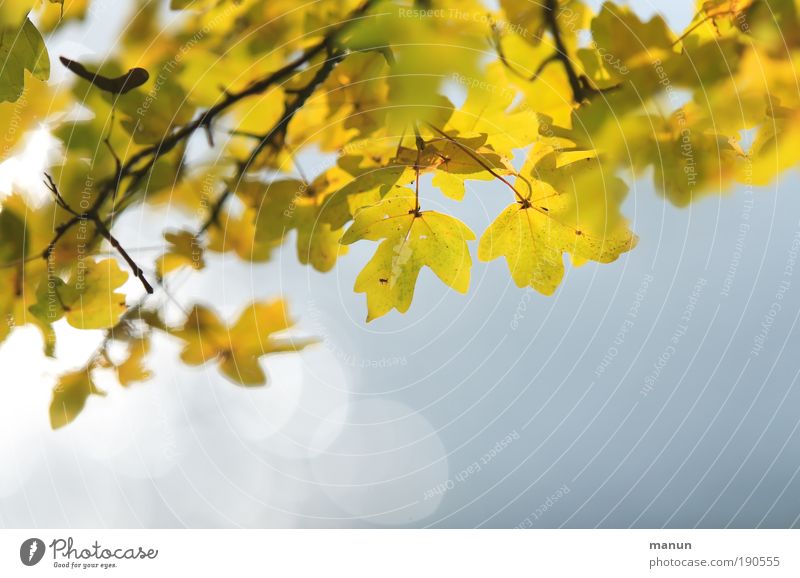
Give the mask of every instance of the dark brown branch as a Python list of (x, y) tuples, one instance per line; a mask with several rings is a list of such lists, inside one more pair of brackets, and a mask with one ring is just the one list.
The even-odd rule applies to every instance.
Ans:
[(56, 235), (42, 255), (44, 259), (49, 259), (58, 240), (76, 223), (88, 220), (94, 224), (97, 232), (107, 240), (118, 252), (126, 262), (133, 273), (140, 281), (148, 294), (153, 294), (153, 288), (147, 280), (143, 272), (106, 226), (98, 215), (90, 211), (85, 213), (78, 213), (64, 200), (51, 176), (45, 172), (46, 179), (45, 184), (54, 196), (58, 205), (71, 214), (72, 218), (58, 226), (56, 230)]
[[(43, 253), (43, 258), (49, 258), (56, 244), (66, 232), (84, 217), (102, 225), (97, 230), (102, 234), (103, 230), (108, 231), (111, 226), (111, 218), (108, 224), (102, 222), (99, 216), (100, 211), (109, 198), (116, 198), (117, 191), (125, 179), (129, 181), (123, 200), (133, 195), (139, 182), (144, 178), (158, 159), (172, 150), (179, 144), (185, 141), (200, 128), (210, 133), (213, 121), (237, 103), (249, 97), (263, 93), (271, 86), (284, 80), (314, 58), (331, 47), (336, 37), (355, 21), (363, 17), (377, 0), (365, 0), (363, 4), (351, 14), (347, 20), (332, 26), (332, 30), (318, 43), (311, 47), (282, 67), (262, 78), (253, 82), (243, 90), (236, 92), (224, 92), (221, 101), (206, 110), (194, 120), (176, 130), (157, 144), (148, 147), (131, 156), (116, 172), (114, 178), (104, 182), (96, 199), (88, 211), (80, 216), (75, 216), (57, 227), (55, 236)], [(145, 282), (143, 276), (136, 275)], [(142, 271), (137, 266), (136, 271)]]
[(94, 222), (98, 231), (119, 253), (126, 262), (135, 276), (139, 279), (148, 294), (153, 294), (153, 288), (147, 280), (143, 272), (105, 225), (100, 218), (96, 218)]
[[(263, 150), (268, 146), (277, 151), (284, 146), (289, 124), (296, 114), (305, 104), (315, 91), (329, 76), (332, 71), (345, 55), (341, 52), (333, 53), (328, 49), (328, 58), (321, 64), (319, 69), (305, 87), (291, 91), (291, 98), (286, 101), (283, 115), (269, 131), (262, 135), (246, 134), (247, 137), (258, 139), (258, 144), (253, 148), (246, 161), (239, 165), (234, 181), (238, 182)], [(218, 219), (224, 205), (233, 192), (232, 188), (228, 186), (214, 204), (208, 217), (202, 225), (197, 234), (199, 235), (207, 231)]]
[(305, 104), (319, 86), (325, 81), (336, 66), (344, 57), (344, 52), (338, 52), (334, 53), (328, 48), (328, 57), (323, 63), (307, 85), (291, 93), (294, 97), (290, 103), (287, 99), (282, 117), (271, 130), (261, 136), (260, 142), (254, 148), (245, 163), (244, 170), (246, 171), (264, 149), (268, 146), (276, 150), (284, 146), (289, 124), (295, 115)]
[(203, 223), (197, 234), (197, 236), (205, 232), (213, 225), (218, 222), (219, 216), (225, 203), (232, 193), (232, 188), (227, 187), (213, 205), (209, 214), (209, 215)]
[(558, 0), (545, 0), (544, 11), (544, 17), (546, 25), (553, 37), (556, 51), (554, 56), (563, 64), (573, 96), (574, 103), (582, 103), (586, 97), (584, 83), (574, 68), (571, 61), (559, 29), (557, 18)]
[(547, 67), (554, 62), (559, 62), (564, 68), (572, 94), (572, 100), (577, 104), (581, 104), (589, 97), (595, 94), (616, 90), (619, 86), (617, 85), (602, 89), (595, 88), (586, 76), (577, 72), (571, 60), (558, 25), (557, 15), (558, 9), (558, 0), (546, 0), (542, 8), (544, 13), (545, 26), (551, 33), (555, 47), (554, 53), (540, 62), (533, 74), (529, 75), (522, 72), (509, 61), (502, 47), (500, 31), (494, 26), (492, 41), (501, 63), (512, 73), (531, 82), (536, 81)]

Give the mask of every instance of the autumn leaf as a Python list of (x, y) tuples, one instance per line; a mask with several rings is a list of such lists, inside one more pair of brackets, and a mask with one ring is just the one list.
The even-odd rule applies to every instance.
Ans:
[(61, 109), (67, 102), (66, 95), (50, 86), (45, 82), (32, 77), (27, 79), (22, 93), (16, 103), (0, 102), (0, 135), (3, 135), (3, 141), (0, 147), (0, 161), (4, 161), (18, 151), (15, 145), (31, 130), (37, 128), (50, 116), (57, 116), (61, 114)]
[(217, 225), (210, 230), (207, 250), (214, 252), (233, 252), (242, 259), (253, 262), (259, 262), (266, 261), (270, 256), (272, 250), (280, 244), (280, 239), (266, 239), (257, 235), (256, 228), (257, 211), (248, 207), (241, 215), (233, 216), (226, 211), (221, 211), (217, 218)]
[(253, 302), (247, 306), (233, 325), (227, 326), (208, 308), (198, 305), (191, 310), (183, 326), (171, 333), (185, 342), (180, 358), (189, 365), (201, 365), (211, 361), (216, 362), (222, 374), (235, 383), (248, 386), (264, 385), (268, 381), (260, 363), (261, 357), (270, 354), (300, 350), (316, 342), (309, 339), (296, 339), (279, 335), (293, 326), (293, 321), (287, 316), (285, 304), (281, 299), (270, 302)]
[[(548, 147), (533, 150), (516, 184), (518, 192), (530, 189), (528, 194), (504, 209), (484, 233), (479, 241), (478, 256), (483, 262), (505, 257), (513, 281), (520, 287), (530, 286), (546, 295), (553, 294), (564, 276), (564, 254), (569, 253), (577, 264), (590, 260), (605, 263), (615, 261), (620, 254), (633, 248), (637, 240), (622, 217), (617, 215), (624, 190), (613, 176), (603, 174), (602, 166), (592, 153), (580, 152), (560, 153)], [(598, 197), (604, 199), (602, 203), (596, 201)]]
[[(490, 206), (498, 194), (514, 196), (481, 236), (477, 256), (483, 260), (504, 259), (514, 283), (550, 294), (561, 284), (567, 263), (610, 262), (637, 244), (622, 208), (630, 183), (652, 177), (655, 191), (680, 208), (705, 196), (770, 183), (800, 164), (799, 18), (796, 0), (696, 0), (693, 19), (684, 30), (672, 29), (666, 17), (605, 1), (595, 14), (585, 0), (530, 0), (406, 2), (371, 0), (299, 4), (292, 0), (175, 0), (166, 4), (141, 1), (109, 48), (95, 55), (100, 69), (64, 58), (70, 88), (47, 84), (50, 64), (46, 43), (81, 44), (90, 0), (5, 0), (0, 3), (0, 161), (18, 186), (0, 201), (0, 339), (28, 323), (41, 330), (46, 355), (54, 355), (56, 322), (105, 333), (101, 346), (81, 363), (87, 376), (64, 376), (71, 417), (94, 392), (88, 370), (116, 368), (122, 386), (150, 377), (145, 364), (154, 331), (166, 332), (183, 340), (182, 360), (193, 366), (212, 360), (227, 379), (247, 386), (265, 382), (262, 356), (306, 346), (281, 334), (291, 328), (282, 301), (250, 304), (237, 321), (222, 321), (209, 306), (197, 305), (180, 328), (167, 321), (166, 301), (185, 308), (169, 274), (183, 268), (199, 269), (218, 252), (254, 265), (270, 261), (291, 241), (298, 262), (321, 272), (331, 271), (355, 241), (375, 242), (373, 254), (355, 280), (355, 291), (366, 294), (367, 320), (410, 308), (419, 275), (426, 267), (457, 292), (469, 289), (472, 232), (458, 219), (468, 180), (497, 184), (471, 188), (471, 203)], [(47, 132), (59, 141), (44, 174), (33, 174), (20, 154), (46, 140)], [(115, 229), (140, 209), (155, 237), (131, 244)], [(420, 209), (419, 183), (431, 183), (448, 213)], [(138, 301), (120, 288), (130, 278), (156, 294)], [(265, 289), (271, 285), (268, 270), (254, 276)], [(123, 361), (115, 353), (119, 343), (127, 348)], [(147, 281), (154, 260), (156, 280)]]
[(506, 258), (512, 278), (519, 287), (529, 286), (546, 295), (553, 294), (564, 276), (564, 253), (571, 253), (579, 258), (606, 263), (614, 261), (621, 253), (632, 249), (636, 239), (627, 233), (619, 233), (602, 239), (584, 234), (581, 230), (558, 222), (561, 205), (558, 200), (548, 199), (527, 207), (518, 203), (508, 206), (484, 233), (479, 243), (478, 258), (484, 261), (489, 261), (502, 257)]
[(176, 232), (164, 232), (164, 238), (169, 244), (168, 250), (160, 257), (156, 260), (156, 270), (158, 277), (162, 278), (169, 273), (178, 269), (185, 267), (189, 267), (196, 271), (203, 269), (205, 264), (203, 258), (203, 248), (200, 242), (194, 234), (188, 231), (183, 230)]
[(80, 261), (73, 266), (70, 278), (67, 282), (56, 276), (49, 276), (40, 285), (37, 291), (37, 302), (31, 306), (31, 312), (39, 318), (51, 323), (63, 317), (74, 327), (81, 329), (102, 329), (114, 327), (126, 309), (125, 294), (114, 292), (128, 280), (128, 273), (121, 270), (115, 259), (106, 259), (98, 262), (88, 262)]
[(140, 338), (131, 340), (128, 345), (128, 355), (126, 359), (115, 366), (118, 379), (121, 385), (126, 387), (135, 382), (139, 382), (148, 380), (152, 377), (152, 373), (143, 363), (150, 350), (150, 340), (145, 338)]
[(0, 23), (15, 25), (21, 23), (38, 2), (35, 0), (4, 0), (0, 5)]
[(350, 244), (360, 240), (382, 240), (375, 254), (358, 276), (355, 285), (355, 292), (366, 293), (368, 311), (367, 322), (379, 317), (394, 309), (405, 313), (411, 304), (417, 279), (421, 269), (427, 265), (445, 284), (464, 294), (469, 286), (471, 259), (466, 241), (475, 239), (474, 233), (458, 219), (433, 211), (421, 211), (417, 209), (414, 191), (403, 187), (396, 187), (377, 204), (362, 209), (356, 213), (355, 221), (342, 237), (342, 243)]
[(78, 371), (61, 376), (54, 389), (50, 409), (50, 421), (52, 429), (58, 429), (72, 422), (83, 409), (90, 395), (106, 396), (106, 394), (95, 386), (89, 368), (85, 368)]
[[(467, 96), (464, 104), (453, 113), (445, 128), (448, 133), (455, 131), (462, 137), (478, 134), (483, 135), (483, 140), (478, 144), (485, 149), (475, 153), (483, 154), (491, 144), (491, 152), (507, 160), (513, 158), (515, 149), (524, 148), (538, 136), (539, 123), (536, 111), (527, 104), (515, 102), (523, 94), (511, 82), (511, 74), (502, 63), (496, 62), (489, 65), (482, 77), (472, 78), (454, 77), (455, 81), (466, 88)], [(540, 12), (542, 6), (525, 2)], [(502, 168), (496, 165), (492, 168)]]
[(326, 272), (333, 268), (339, 257), (347, 252), (347, 248), (340, 245), (339, 240), (342, 234), (342, 226), (349, 218), (345, 217), (339, 226), (330, 224), (337, 218), (327, 213), (331, 211), (341, 212), (345, 207), (331, 201), (332, 195), (342, 198), (336, 191), (346, 175), (338, 168), (322, 174), (310, 184), (294, 179), (265, 183), (254, 181), (241, 183), (236, 192), (252, 208), (247, 211), (255, 213), (255, 238), (259, 243), (272, 244), (280, 243), (290, 231), (297, 230), (297, 257), (302, 264), (311, 264), (317, 271)]
[(37, 23), (43, 32), (48, 32), (67, 22), (77, 20), (81, 21), (85, 20), (90, 0), (49, 0), (49, 2), (41, 2), (37, 14)]

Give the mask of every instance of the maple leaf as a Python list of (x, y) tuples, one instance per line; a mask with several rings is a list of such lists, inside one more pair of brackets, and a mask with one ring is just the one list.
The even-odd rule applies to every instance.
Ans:
[(14, 102), (23, 94), (25, 71), (29, 72), (36, 78), (43, 81), (49, 78), (50, 68), (49, 57), (42, 36), (30, 20), (26, 18), (18, 25), (8, 26), (5, 21), (0, 20), (0, 80), (0, 102), (7, 101)]
[(255, 181), (241, 183), (236, 192), (247, 204), (249, 212), (255, 213), (255, 242), (266, 244), (279, 244), (291, 230), (297, 230), (297, 257), (302, 264), (310, 264), (318, 271), (325, 272), (333, 268), (339, 256), (345, 253), (347, 249), (338, 243), (342, 233), (342, 225), (332, 226), (325, 214), (330, 206), (328, 201), (336, 186), (336, 179), (328, 181), (328, 173), (323, 173), (310, 184), (297, 180), (282, 180), (266, 183)]
[(126, 387), (135, 382), (146, 381), (152, 377), (152, 373), (144, 364), (144, 359), (150, 351), (150, 340), (145, 338), (132, 339), (129, 344), (129, 349), (127, 358), (122, 362), (115, 366), (118, 379), (121, 385)]
[(52, 429), (58, 429), (72, 422), (83, 409), (90, 395), (106, 396), (105, 392), (97, 388), (91, 376), (91, 371), (88, 367), (78, 371), (66, 374), (60, 377), (54, 389), (49, 414)]
[(156, 260), (156, 271), (158, 276), (162, 278), (167, 274), (175, 270), (188, 266), (195, 270), (202, 270), (205, 264), (203, 258), (203, 248), (196, 236), (191, 232), (183, 230), (176, 232), (165, 232), (164, 236), (166, 240), (170, 245), (167, 251), (160, 257)]
[[(511, 85), (508, 70), (499, 62), (495, 62), (487, 67), (483, 76), (473, 79), (456, 76), (454, 80), (467, 88), (467, 96), (463, 105), (453, 113), (445, 128), (448, 133), (453, 129), (462, 137), (477, 134), (484, 135), (484, 140), (479, 144), (486, 149), (490, 146), (493, 153), (509, 159), (514, 157), (514, 149), (523, 148), (536, 139), (539, 126), (537, 115), (531, 107), (526, 104), (520, 105), (514, 102), (521, 93)], [(542, 6), (532, 5), (540, 12)]]
[(67, 283), (57, 276), (47, 276), (37, 289), (37, 301), (29, 310), (37, 317), (50, 323), (64, 317), (71, 326), (81, 329), (102, 329), (114, 327), (126, 309), (125, 295), (114, 291), (128, 280), (128, 273), (121, 270), (115, 259), (106, 259), (95, 263), (80, 261), (73, 266), (70, 278)]
[(211, 361), (216, 361), (222, 374), (235, 383), (247, 386), (263, 385), (268, 380), (259, 362), (261, 357), (270, 354), (300, 350), (316, 342), (312, 339), (300, 339), (285, 337), (276, 337), (272, 334), (283, 332), (292, 326), (293, 322), (287, 315), (285, 305), (281, 299), (270, 302), (253, 302), (247, 306), (233, 325), (229, 326), (222, 322), (212, 310), (197, 304), (190, 312), (183, 326), (178, 329), (172, 329), (171, 333), (185, 342), (180, 358), (189, 365), (201, 365)]
[(280, 240), (266, 239), (256, 233), (256, 213), (254, 209), (247, 208), (241, 215), (235, 217), (230, 215), (227, 211), (220, 211), (217, 220), (219, 225), (210, 229), (209, 234), (208, 250), (214, 252), (235, 252), (241, 259), (256, 262), (266, 261), (270, 256), (272, 249), (276, 247)]
[(367, 321), (380, 317), (394, 308), (401, 312), (407, 311), (411, 303), (417, 279), (422, 267), (427, 266), (447, 285), (463, 294), (468, 290), (470, 277), (471, 259), (466, 241), (475, 239), (474, 233), (462, 222), (450, 216), (433, 211), (421, 211), (417, 208), (415, 191), (397, 186), (375, 205), (363, 208), (356, 213), (354, 222), (342, 237), (342, 243), (350, 244), (360, 240), (382, 240), (375, 254), (358, 276), (355, 285), (355, 292), (366, 293), (368, 310)]
[[(478, 256), (483, 262), (505, 257), (512, 278), (519, 287), (529, 286), (546, 295), (553, 294), (564, 276), (564, 253), (571, 254), (576, 265), (591, 260), (606, 263), (616, 260), (620, 254), (633, 248), (638, 240), (629, 230), (625, 221), (607, 208), (606, 203), (617, 209), (622, 195), (619, 188), (620, 182), (610, 175), (603, 175), (601, 166), (591, 152), (580, 151), (560, 154), (548, 147), (533, 150), (521, 174), (531, 177), (517, 179), (516, 188), (524, 191), (530, 185), (530, 193), (504, 209), (484, 233), (479, 241)], [(605, 198), (604, 202), (585, 203), (587, 195)]]

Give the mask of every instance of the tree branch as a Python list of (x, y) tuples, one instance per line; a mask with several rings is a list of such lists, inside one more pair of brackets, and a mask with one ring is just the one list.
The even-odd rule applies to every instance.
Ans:
[(584, 101), (586, 97), (584, 83), (574, 68), (571, 61), (559, 29), (557, 18), (558, 0), (545, 0), (544, 11), (544, 17), (546, 25), (553, 37), (556, 51), (554, 57), (562, 63), (566, 72), (575, 103), (580, 103)]
[[(292, 98), (286, 101), (283, 115), (269, 131), (262, 135), (248, 134), (246, 136), (257, 139), (258, 143), (251, 152), (246, 161), (240, 163), (234, 180), (238, 182), (263, 150), (268, 146), (276, 150), (284, 146), (289, 124), (295, 115), (305, 104), (315, 91), (329, 76), (338, 63), (343, 59), (345, 54), (341, 51), (334, 53), (328, 48), (328, 57), (322, 64), (311, 80), (303, 87), (291, 92)], [(205, 233), (217, 220), (224, 204), (234, 191), (228, 186), (214, 204), (208, 217), (204, 222), (197, 234)]]
[(295, 97), (290, 103), (287, 99), (285, 104), (284, 113), (280, 120), (266, 133), (260, 137), (260, 141), (251, 153), (245, 164), (244, 171), (249, 167), (267, 145), (277, 150), (284, 145), (289, 124), (295, 115), (305, 104), (315, 91), (328, 77), (337, 64), (345, 57), (344, 52), (339, 51), (335, 53), (328, 48), (328, 57), (322, 64), (311, 80), (307, 85), (293, 93)]
[[(120, 251), (119, 244), (114, 245), (113, 237), (110, 233), (111, 224), (116, 213), (113, 209), (107, 224), (99, 215), (101, 210), (109, 198), (116, 199), (118, 190), (124, 181), (129, 181), (121, 202), (135, 194), (137, 185), (146, 175), (158, 159), (172, 150), (179, 144), (187, 140), (200, 128), (210, 132), (213, 121), (236, 104), (249, 97), (263, 93), (271, 86), (284, 80), (325, 50), (329, 50), (337, 36), (356, 21), (365, 16), (366, 12), (375, 4), (376, 0), (365, 0), (345, 21), (331, 26), (332, 30), (326, 34), (320, 42), (311, 47), (279, 69), (251, 83), (248, 87), (237, 92), (226, 92), (220, 101), (206, 110), (195, 119), (164, 138), (160, 143), (152, 145), (134, 154), (123, 164), (118, 166), (113, 179), (105, 180), (97, 197), (87, 212), (81, 214), (73, 213), (73, 217), (56, 228), (54, 237), (42, 254), (46, 260), (52, 253), (57, 243), (65, 233), (83, 219), (91, 220), (98, 226), (96, 230)], [(139, 268), (122, 249), (120, 253), (151, 294), (152, 289)], [(295, 110), (288, 110), (291, 114), (284, 124), (288, 123), (302, 104), (308, 97), (304, 99), (297, 98), (294, 102), (299, 103)], [(280, 126), (276, 134), (281, 135)]]
[[(530, 206), (530, 202), (529, 197), (524, 196), (506, 179), (494, 170), (476, 153), (435, 126), (430, 123), (426, 123), (431, 129), (440, 135), (445, 139), (459, 147), (464, 152), (474, 160), (493, 176), (502, 182), (512, 190), (518, 198), (518, 202), (525, 208)], [(518, 173), (517, 177), (522, 177)], [(530, 184), (527, 185), (530, 189)]]
[(580, 104), (592, 95), (618, 89), (618, 85), (602, 89), (595, 88), (586, 76), (577, 72), (571, 60), (558, 25), (557, 15), (558, 7), (558, 0), (545, 0), (542, 10), (544, 14), (545, 26), (551, 33), (555, 47), (554, 53), (541, 61), (533, 74), (529, 75), (522, 72), (509, 61), (502, 47), (500, 31), (494, 26), (492, 41), (500, 61), (512, 73), (531, 82), (536, 81), (547, 67), (554, 62), (559, 62), (564, 68), (572, 94), (573, 103)]
[(85, 213), (78, 213), (64, 200), (51, 176), (45, 172), (45, 185), (53, 194), (58, 205), (72, 215), (71, 219), (60, 225), (57, 229), (56, 235), (42, 255), (44, 259), (48, 260), (55, 247), (56, 242), (75, 224), (82, 221), (89, 220), (95, 225), (96, 231), (108, 241), (119, 253), (126, 262), (134, 274), (140, 281), (149, 295), (155, 292), (141, 269), (135, 262), (112, 234), (97, 214), (90, 211)]

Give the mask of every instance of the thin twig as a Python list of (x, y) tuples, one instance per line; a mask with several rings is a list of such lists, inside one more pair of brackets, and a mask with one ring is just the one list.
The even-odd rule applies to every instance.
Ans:
[(574, 68), (571, 61), (559, 29), (557, 18), (558, 0), (545, 0), (544, 13), (544, 18), (547, 26), (553, 37), (556, 52), (555, 57), (563, 63), (573, 95), (573, 102), (578, 103), (583, 102), (586, 96), (583, 83)]
[(49, 259), (56, 243), (75, 223), (86, 220), (90, 221), (95, 225), (96, 231), (108, 241), (118, 252), (126, 262), (133, 273), (140, 281), (148, 294), (153, 294), (153, 288), (147, 280), (141, 269), (113, 235), (96, 213), (89, 212), (85, 213), (78, 213), (65, 201), (53, 179), (49, 174), (45, 173), (45, 183), (55, 197), (57, 204), (74, 217), (58, 226), (55, 239), (49, 244), (43, 255), (44, 259)]
[(499, 30), (493, 26), (493, 37), (491, 41), (503, 66), (514, 74), (531, 82), (536, 81), (547, 67), (554, 62), (560, 62), (565, 70), (572, 94), (573, 103), (581, 104), (590, 96), (594, 94), (612, 91), (618, 89), (618, 85), (600, 89), (593, 87), (589, 79), (584, 75), (577, 72), (571, 60), (558, 25), (558, 0), (546, 0), (542, 8), (546, 27), (551, 33), (555, 47), (554, 53), (541, 61), (532, 75), (525, 74), (519, 70), (508, 60), (503, 49)]
[[(247, 136), (258, 139), (258, 143), (248, 156), (247, 160), (239, 164), (236, 175), (233, 179), (234, 182), (239, 182), (261, 152), (268, 146), (276, 150), (286, 145), (285, 140), (289, 124), (296, 114), (305, 104), (315, 91), (329, 76), (332, 71), (345, 55), (341, 52), (333, 53), (328, 50), (328, 57), (322, 64), (307, 85), (292, 92), (291, 99), (287, 99), (284, 108), (284, 114), (269, 131), (262, 135), (247, 134)], [(225, 203), (234, 192), (232, 187), (228, 186), (214, 204), (208, 217), (201, 226), (197, 235), (204, 233), (217, 221)], [(307, 185), (307, 178), (300, 173)]]
[(421, 137), (417, 123), (414, 123), (415, 141), (417, 152), (416, 160), (414, 165), (415, 175), (415, 209), (414, 214), (419, 216), (420, 212), (419, 191), (420, 162), (422, 153), (425, 147), (425, 140)]
[(148, 294), (153, 294), (153, 288), (147, 280), (142, 270), (135, 262), (112, 234), (102, 221), (101, 219), (97, 218), (94, 221), (98, 231), (119, 253), (126, 262), (132, 271), (135, 277), (139, 279)]
[[(104, 182), (97, 197), (84, 216), (95, 222), (101, 221), (99, 214), (101, 209), (109, 198), (115, 199), (122, 182), (128, 179), (128, 185), (121, 201), (125, 200), (135, 194), (138, 184), (148, 173), (159, 158), (171, 151), (178, 145), (186, 141), (200, 128), (209, 132), (215, 119), (237, 103), (249, 97), (261, 94), (275, 84), (284, 80), (319, 54), (329, 49), (337, 35), (349, 27), (354, 22), (365, 16), (366, 12), (375, 4), (376, 0), (367, 0), (352, 13), (348, 19), (333, 26), (331, 31), (318, 43), (306, 50), (281, 68), (254, 82), (239, 92), (226, 92), (220, 101), (203, 112), (195, 119), (164, 138), (160, 143), (149, 146), (131, 156), (116, 172), (114, 178)], [(54, 237), (42, 254), (44, 258), (48, 258), (54, 249), (55, 245), (68, 230), (82, 219), (74, 217), (58, 226)], [(102, 221), (103, 229), (108, 230), (111, 226), (111, 218), (108, 224)]]
[(426, 123), (429, 127), (443, 137), (457, 146), (480, 165), (488, 172), (505, 184), (514, 192), (521, 204), (525, 207), (530, 206), (530, 201), (525, 197), (506, 179), (494, 170), (478, 155), (461, 143), (451, 137), (430, 123)]
[(231, 187), (227, 187), (216, 201), (212, 207), (209, 215), (203, 223), (195, 236), (198, 236), (204, 233), (213, 225), (218, 222), (219, 216), (225, 203), (232, 193), (233, 192)]

